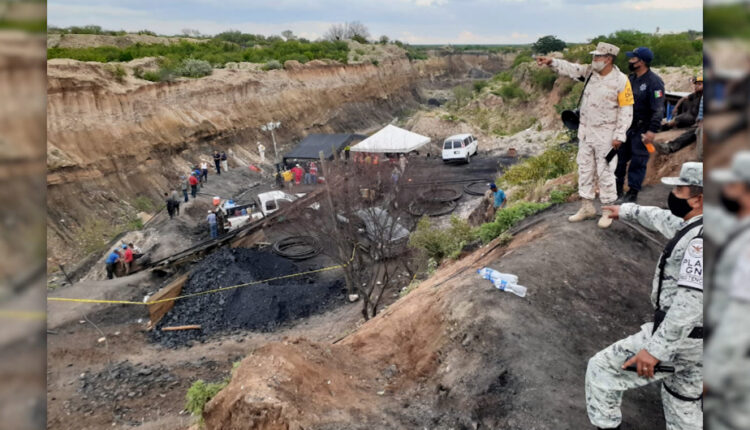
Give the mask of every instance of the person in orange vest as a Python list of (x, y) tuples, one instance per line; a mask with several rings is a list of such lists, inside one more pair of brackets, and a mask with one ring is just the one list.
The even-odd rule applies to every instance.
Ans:
[(377, 154), (374, 154), (372, 158), (372, 164), (374, 165), (378, 165), (379, 163), (379, 158)]

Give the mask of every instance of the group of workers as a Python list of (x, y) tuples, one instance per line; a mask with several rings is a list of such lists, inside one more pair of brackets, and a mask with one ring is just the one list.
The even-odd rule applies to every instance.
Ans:
[[(649, 48), (641, 47), (626, 53), (630, 75), (625, 75), (614, 64), (620, 48), (602, 41), (594, 50), (592, 65), (574, 64), (561, 59), (542, 57), (537, 58), (538, 65), (547, 65), (557, 72), (585, 82), (580, 108), (578, 163), (579, 195), (584, 200), (577, 213), (568, 218), (571, 223), (596, 217), (596, 210), (593, 203), (598, 188), (603, 213), (598, 222), (599, 227), (607, 228), (617, 219), (633, 222), (663, 235), (669, 240), (658, 262), (653, 279), (651, 299), (655, 309), (653, 322), (644, 324), (640, 331), (605, 348), (589, 360), (585, 384), (587, 411), (591, 423), (599, 429), (620, 429), (622, 396), (626, 390), (658, 381), (662, 383), (662, 400), (668, 429), (702, 429), (703, 294), (703, 165), (699, 162), (683, 163), (679, 177), (662, 178), (662, 182), (672, 187), (667, 199), (667, 209), (637, 205), (637, 197), (642, 185), (655, 134), (662, 129), (665, 108), (663, 80), (649, 68), (655, 56)], [(682, 125), (694, 101), (694, 97), (679, 104), (674, 125)], [(623, 190), (626, 176), (629, 189), (626, 194)], [(617, 159), (606, 157), (614, 149)]]
[(133, 245), (133, 243), (129, 243), (127, 244), (122, 244), (120, 248), (116, 248), (105, 258), (105, 266), (107, 275), (107, 279), (114, 279), (112, 278), (117, 275), (118, 264), (122, 271), (125, 275), (129, 274), (133, 267), (133, 261), (141, 257), (143, 253), (141, 249)]

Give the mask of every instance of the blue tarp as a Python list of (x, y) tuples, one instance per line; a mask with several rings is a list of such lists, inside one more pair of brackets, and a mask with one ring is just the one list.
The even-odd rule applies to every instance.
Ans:
[(284, 162), (291, 160), (319, 159), (319, 152), (323, 151), (325, 159), (333, 159), (333, 149), (338, 153), (349, 144), (351, 146), (360, 141), (364, 140), (367, 136), (356, 134), (310, 134), (303, 139), (292, 151), (284, 155)]

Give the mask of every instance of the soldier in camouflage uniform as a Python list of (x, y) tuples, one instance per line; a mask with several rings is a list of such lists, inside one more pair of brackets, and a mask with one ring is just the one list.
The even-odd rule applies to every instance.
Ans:
[(738, 429), (750, 429), (750, 329), (750, 281), (750, 194), (750, 151), (742, 151), (735, 156), (731, 169), (715, 170), (711, 176), (716, 182), (723, 184), (721, 200), (725, 209), (724, 215), (731, 214), (735, 220), (734, 224), (724, 223), (729, 229), (717, 252), (707, 300), (706, 323), (712, 334), (707, 340), (705, 357), (707, 365), (705, 379), (707, 393), (705, 406), (707, 428), (711, 430)]
[[(640, 206), (633, 203), (607, 207), (612, 213), (612, 217), (638, 223), (648, 229), (660, 232), (670, 240), (662, 254), (653, 279), (651, 299), (656, 309), (653, 323), (644, 324), (639, 332), (607, 347), (589, 360), (585, 384), (588, 415), (593, 425), (603, 429), (619, 428), (622, 419), (620, 407), (624, 391), (658, 381), (662, 383), (661, 394), (667, 430), (689, 430), (702, 429), (702, 418), (703, 292), (703, 240), (702, 236), (703, 174), (702, 163), (690, 162), (683, 164), (679, 177), (661, 179), (664, 184), (675, 186), (669, 196), (669, 210), (653, 207)], [(654, 370), (657, 364), (674, 367), (674, 373)], [(636, 372), (625, 370), (630, 365), (635, 365)]]
[[(579, 186), (579, 194), (583, 200), (581, 209), (568, 220), (572, 222), (582, 221), (597, 216), (593, 201), (596, 196), (596, 185), (598, 185), (601, 204), (612, 204), (617, 198), (615, 171), (617, 161), (616, 157), (608, 164), (605, 158), (612, 148), (617, 149), (626, 141), (626, 134), (632, 122), (634, 98), (630, 82), (627, 76), (614, 65), (614, 60), (619, 51), (618, 47), (601, 41), (592, 53), (593, 61), (591, 65), (574, 64), (563, 60), (544, 57), (536, 58), (539, 65), (548, 65), (556, 72), (581, 81), (588, 79), (581, 102), (580, 111), (580, 123), (578, 131), (579, 147), (577, 158)], [(604, 212), (599, 222), (599, 227), (606, 228), (612, 223), (608, 213)]]

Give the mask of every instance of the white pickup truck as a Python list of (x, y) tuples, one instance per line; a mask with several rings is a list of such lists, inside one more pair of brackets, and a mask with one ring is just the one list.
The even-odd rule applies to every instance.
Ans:
[[(231, 206), (227, 200), (221, 206), (222, 210), (228, 215), (227, 219), (229, 223), (228, 227), (230, 231), (248, 223), (249, 222), (258, 220), (266, 217), (305, 195), (305, 193), (289, 194), (282, 191), (269, 191), (257, 195), (259, 205), (252, 204), (239, 206), (246, 209), (246, 214), (242, 215), (241, 211), (236, 210), (237, 206)], [(309, 207), (316, 210), (320, 207), (319, 203), (314, 203)]]

